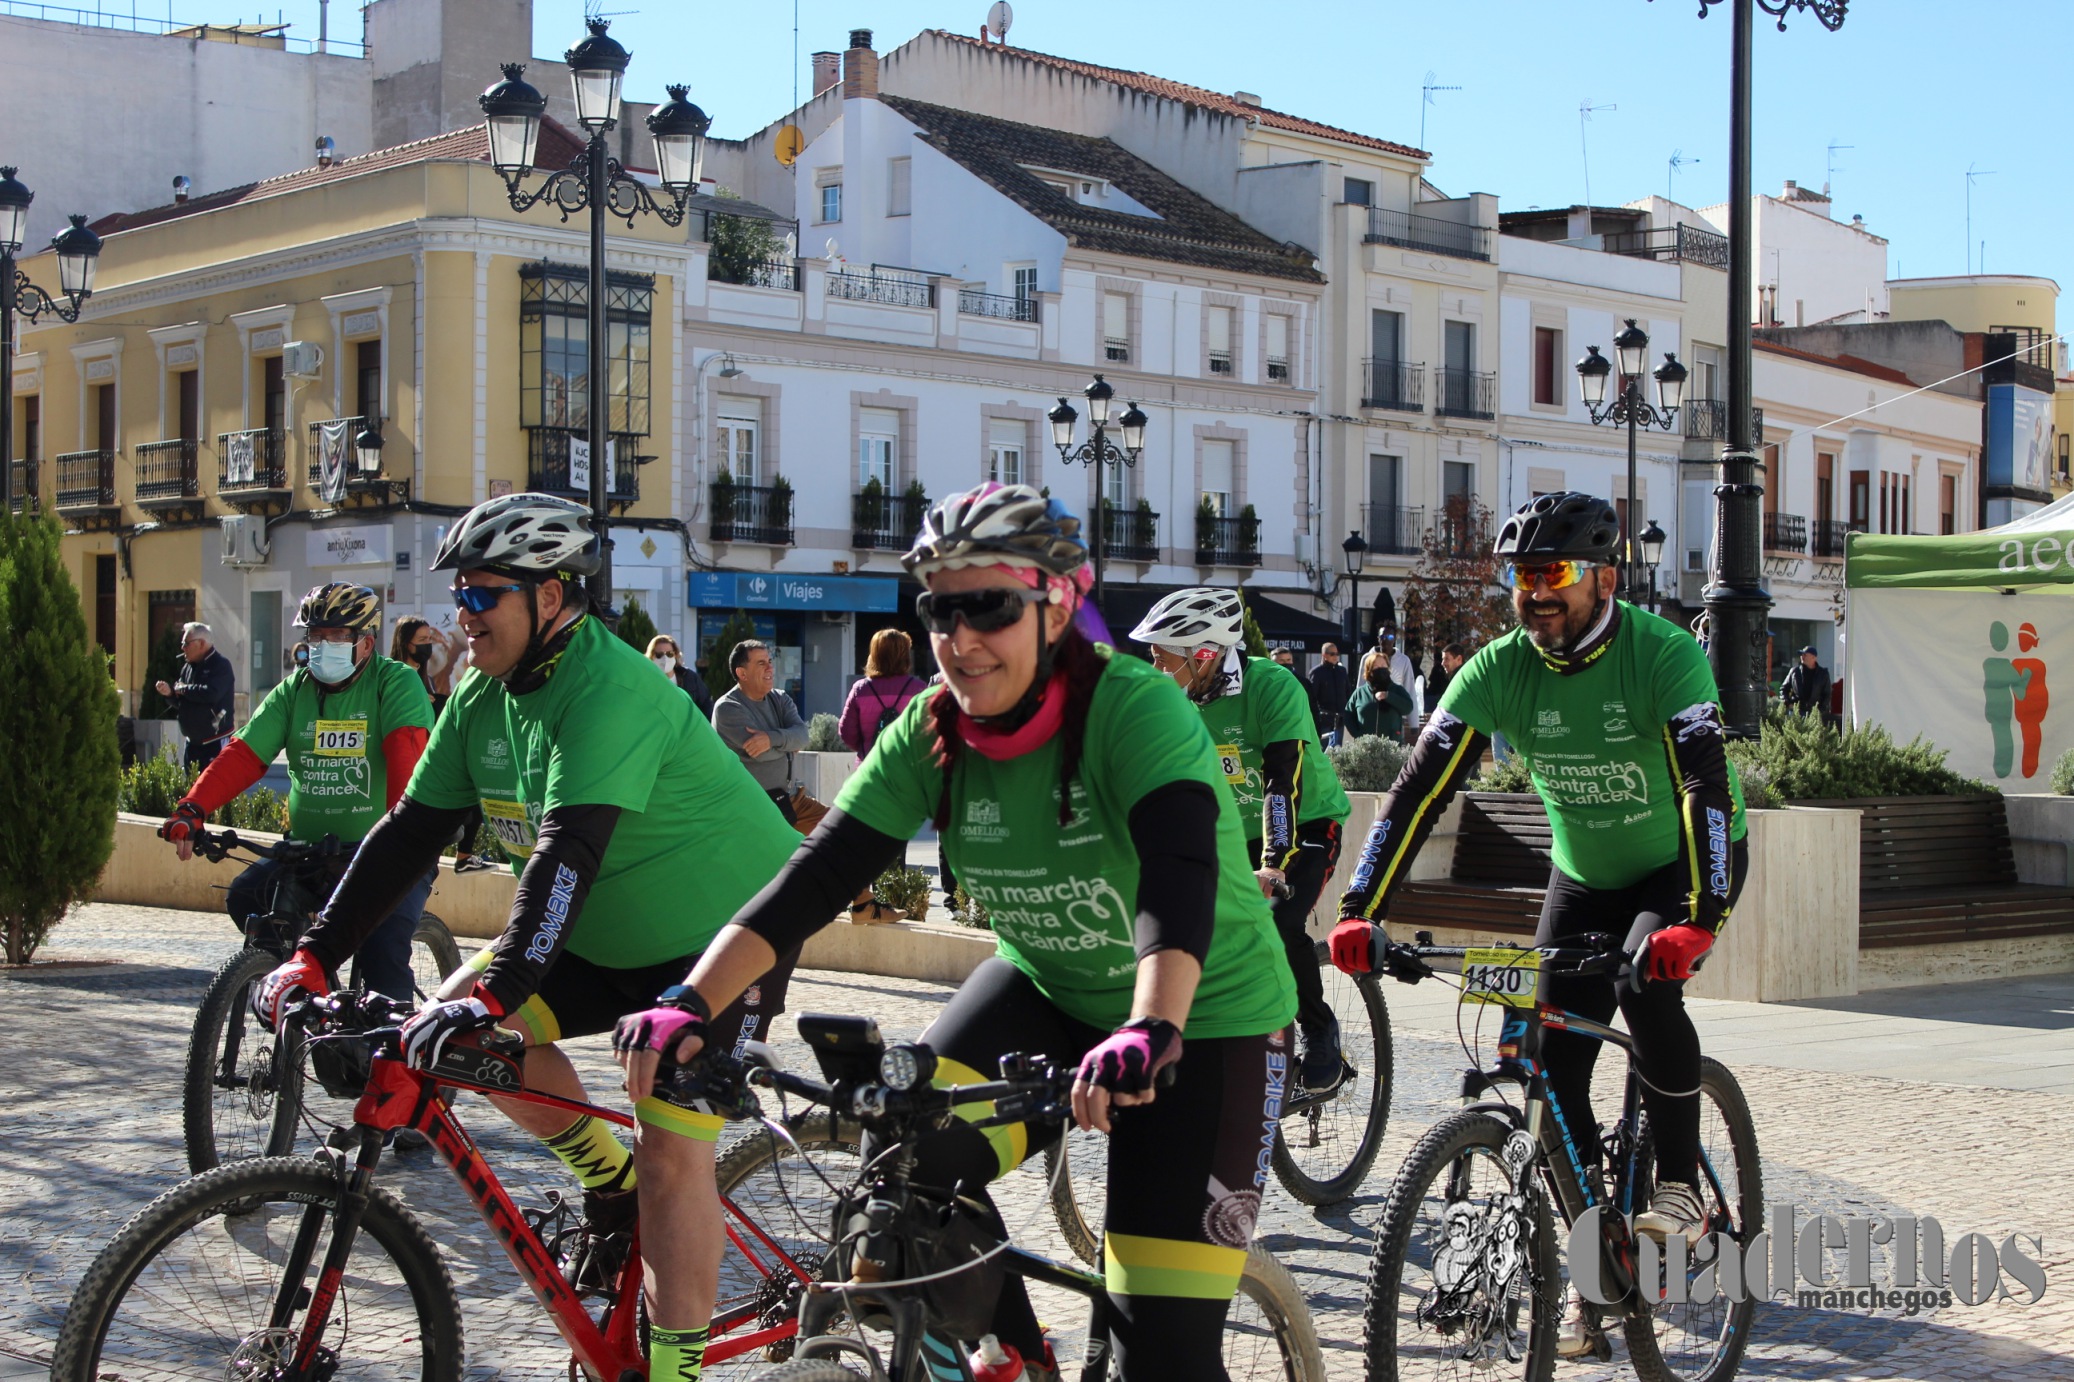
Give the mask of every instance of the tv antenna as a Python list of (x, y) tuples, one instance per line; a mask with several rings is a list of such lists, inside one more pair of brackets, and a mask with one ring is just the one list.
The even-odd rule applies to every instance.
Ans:
[(1014, 17), (1011, 5), (1005, 0), (997, 0), (988, 11), (985, 28), (993, 37), (997, 44), (1004, 44)]
[(1676, 202), (1672, 192), (1676, 172), (1684, 165), (1701, 163), (1701, 158), (1684, 156), (1681, 149), (1675, 149), (1667, 161), (1667, 185), (1666, 200)]
[(1831, 195), (1833, 173), (1838, 169), (1834, 158), (1838, 151), (1854, 149), (1856, 147), (1832, 141), (1827, 147), (1827, 157), (1823, 190), (1825, 196)]
[(1978, 170), (1976, 164), (1969, 164), (1966, 174), (1966, 234), (1965, 245), (1968, 275), (1973, 272), (1973, 238), (1971, 228), (1971, 200), (1974, 184), (1979, 178), (1996, 174), (1997, 170)]
[(1429, 69), (1425, 74), (1422, 90), (1420, 149), (1426, 149), (1426, 108), (1437, 104), (1434, 99), (1434, 93), (1442, 91), (1459, 91), (1464, 89), (1457, 85), (1436, 85), (1436, 72)]
[(1587, 231), (1589, 227), (1589, 209), (1592, 205), (1589, 184), (1588, 125), (1594, 112), (1604, 110), (1617, 110), (1617, 104), (1608, 103), (1595, 105), (1587, 95), (1579, 104), (1581, 147), (1583, 151), (1585, 194), (1584, 203), (1587, 209)]

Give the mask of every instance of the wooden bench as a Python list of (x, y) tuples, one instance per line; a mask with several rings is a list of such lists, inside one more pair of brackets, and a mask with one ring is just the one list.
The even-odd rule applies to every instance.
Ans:
[(2074, 932), (2074, 887), (2026, 884), (2019, 881), (2003, 796), (1991, 794), (1961, 797), (1904, 797), (1809, 800), (1794, 805), (1860, 811), (1860, 949), (1966, 942)]
[(1448, 879), (1408, 882), (1399, 888), (1386, 920), (1405, 929), (1448, 928), (1531, 936), (1538, 927), (1551, 866), (1551, 829), (1544, 804), (1536, 794), (1462, 793), (1460, 823)]

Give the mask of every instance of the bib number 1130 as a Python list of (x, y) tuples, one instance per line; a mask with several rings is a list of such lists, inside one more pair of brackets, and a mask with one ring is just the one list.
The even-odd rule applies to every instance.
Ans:
[(1464, 1002), (1521, 1008), (1533, 1008), (1538, 1001), (1542, 976), (1539, 952), (1529, 949), (1472, 948), (1465, 953), (1462, 967)]

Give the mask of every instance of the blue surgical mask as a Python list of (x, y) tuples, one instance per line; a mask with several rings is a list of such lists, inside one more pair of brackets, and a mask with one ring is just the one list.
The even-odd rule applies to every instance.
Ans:
[(327, 684), (337, 684), (351, 677), (355, 669), (354, 643), (317, 642), (310, 645), (309, 667), (314, 677)]

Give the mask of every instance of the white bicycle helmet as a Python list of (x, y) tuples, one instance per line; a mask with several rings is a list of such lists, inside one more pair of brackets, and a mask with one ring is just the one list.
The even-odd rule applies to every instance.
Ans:
[(901, 560), (907, 571), (923, 581), (938, 571), (973, 565), (999, 564), (1040, 570), (1052, 576), (1070, 578), (1087, 562), (1087, 549), (1081, 535), (1081, 521), (1055, 499), (1048, 499), (1030, 486), (989, 482), (938, 502), (926, 514), (914, 544)]
[(1205, 651), (1224, 652), (1243, 642), (1244, 611), (1240, 596), (1235, 590), (1214, 588), (1191, 588), (1175, 592), (1157, 602), (1130, 633), (1131, 639), (1196, 655)]
[(521, 492), (495, 498), (475, 507), (450, 529), (429, 567), (434, 571), (484, 568), (536, 580), (558, 576), (583, 577), (594, 574), (600, 566), (599, 540), (590, 528), (591, 510), (576, 501), (540, 493)]

